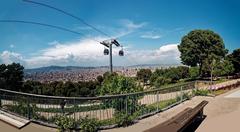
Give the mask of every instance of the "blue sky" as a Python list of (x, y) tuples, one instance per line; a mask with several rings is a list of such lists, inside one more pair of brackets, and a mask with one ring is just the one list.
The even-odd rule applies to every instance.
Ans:
[[(37, 0), (40, 2), (51, 5), (64, 10), (77, 16), (113, 37), (118, 37), (119, 42), (123, 44), (126, 55), (122, 57), (117, 56), (118, 48), (114, 48), (114, 64), (117, 65), (154, 64), (171, 64), (180, 63), (179, 54), (177, 47), (183, 35), (194, 29), (210, 29), (220, 34), (224, 40), (226, 48), (231, 51), (239, 47), (240, 29), (239, 31), (240, 15), (240, 2), (236, 0), (203, 0), (199, 1), (187, 0), (97, 0)], [(28, 3), (18, 0), (0, 0), (0, 20), (10, 19), (31, 21), (45, 23), (63, 27), (85, 34), (83, 35), (78, 35), (56, 29), (27, 24), (11, 23), (0, 23), (0, 63), (10, 63), (13, 61), (19, 62), (27, 68), (30, 68), (53, 65), (59, 65), (63, 66), (67, 65), (88, 66), (108, 65), (108, 56), (104, 56), (102, 52), (104, 48), (98, 43), (91, 40), (96, 39), (100, 41), (108, 38), (102, 34), (98, 33), (77, 20), (51, 9)]]

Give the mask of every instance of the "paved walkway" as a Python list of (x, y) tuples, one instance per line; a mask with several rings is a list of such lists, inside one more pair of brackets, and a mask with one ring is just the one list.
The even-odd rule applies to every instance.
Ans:
[(240, 119), (240, 93), (240, 88), (239, 88), (222, 95), (221, 95), (217, 97), (213, 100), (206, 106), (205, 111), (204, 111), (207, 116), (206, 118), (198, 128), (197, 131), (198, 132), (239, 132), (240, 128), (240, 123), (239, 125)]
[(31, 123), (25, 127), (21, 129), (18, 129), (10, 125), (5, 123), (6, 122), (2, 122), (0, 119), (0, 132), (55, 132), (58, 130), (42, 126), (32, 123)]
[(240, 98), (240, 90), (239, 90), (237, 91), (236, 91), (224, 97), (227, 98)]

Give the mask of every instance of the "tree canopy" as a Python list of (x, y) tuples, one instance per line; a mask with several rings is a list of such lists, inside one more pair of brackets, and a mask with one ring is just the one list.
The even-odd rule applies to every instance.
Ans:
[(203, 65), (207, 63), (204, 63), (204, 61), (210, 57), (212, 55), (213, 55), (220, 59), (223, 58), (224, 58), (228, 51), (229, 50), (225, 49), (224, 43), (222, 38), (216, 33), (210, 30), (194, 30), (190, 32), (185, 36), (183, 37), (179, 46), (178, 47), (178, 48), (181, 53), (180, 57), (183, 64), (190, 66), (199, 66), (199, 74), (202, 75), (204, 74), (202, 70)]
[(18, 63), (11, 63), (13, 64), (4, 65), (6, 64), (1, 64), (0, 67), (0, 84), (1, 84), (0, 86), (3, 88), (11, 90), (19, 91), (22, 86), (23, 82), (24, 73), (23, 72), (24, 67), (22, 66)]
[(232, 62), (234, 67), (234, 71), (235, 73), (239, 73), (240, 71), (240, 47), (239, 49), (235, 49), (231, 54), (229, 54), (227, 58)]
[(104, 80), (102, 85), (100, 89), (99, 87), (99, 93), (100, 95), (104, 95), (121, 94), (130, 93), (134, 92), (141, 91), (143, 90), (141, 86), (138, 86), (136, 81), (132, 78), (130, 77), (126, 77), (119, 75), (115, 75), (110, 78)]
[(152, 71), (149, 69), (141, 69), (137, 72), (137, 76), (136, 74), (138, 80), (139, 80), (145, 83), (149, 80), (152, 74)]

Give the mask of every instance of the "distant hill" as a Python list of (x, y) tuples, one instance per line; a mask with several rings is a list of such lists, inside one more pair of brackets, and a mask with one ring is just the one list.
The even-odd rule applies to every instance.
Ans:
[(179, 66), (182, 64), (138, 64), (140, 65), (136, 65), (128, 66), (129, 67), (144, 67), (142, 68), (147, 67), (168, 67), (175, 66)]
[[(108, 68), (108, 66), (104, 66), (90, 67), (73, 66), (46, 66), (48, 67), (44, 67), (29, 69), (25, 69), (24, 72), (25, 74), (29, 74), (39, 72), (57, 72), (62, 71), (60, 72), (68, 71), (72, 71), (88, 69), (93, 69), (104, 68)], [(128, 66), (126, 67), (133, 68), (140, 68), (157, 67), (167, 67), (174, 66), (178, 66), (181, 64), (139, 64), (141, 65), (136, 65)], [(125, 66), (114, 66), (114, 68), (122, 68)]]
[(64, 71), (72, 71), (82, 69), (93, 69), (96, 67), (85, 67), (71, 66), (47, 66), (49, 67), (44, 67), (29, 69), (25, 69), (24, 72), (26, 73), (41, 72), (49, 72)]

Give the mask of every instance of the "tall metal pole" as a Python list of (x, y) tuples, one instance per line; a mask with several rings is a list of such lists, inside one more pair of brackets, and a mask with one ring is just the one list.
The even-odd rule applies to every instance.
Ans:
[(110, 73), (114, 72), (113, 71), (112, 58), (112, 44), (109, 45), (110, 55), (109, 53), (110, 59)]

